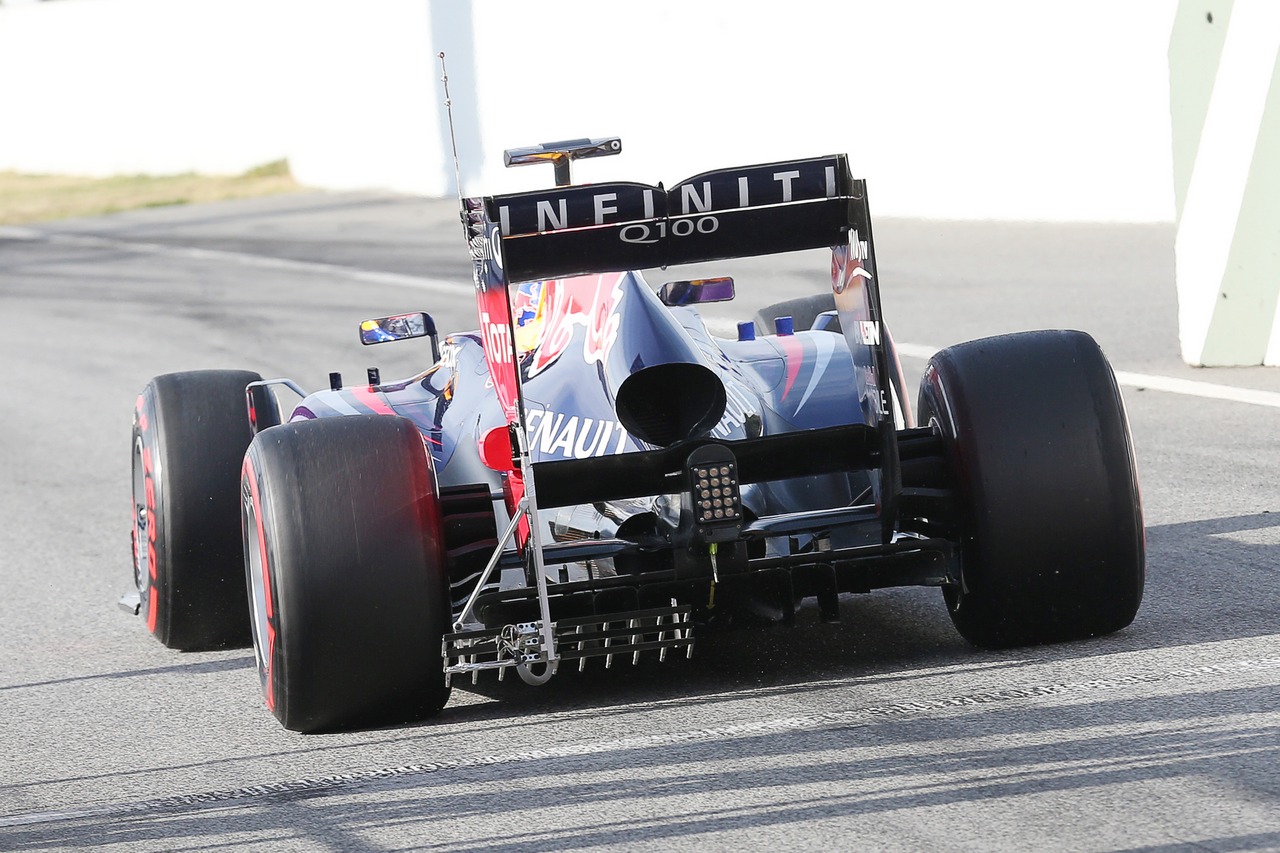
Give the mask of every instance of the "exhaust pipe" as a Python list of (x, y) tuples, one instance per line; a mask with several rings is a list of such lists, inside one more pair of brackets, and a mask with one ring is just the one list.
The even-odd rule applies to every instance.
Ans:
[(726, 407), (726, 392), (721, 380), (713, 371), (703, 365), (687, 362), (674, 362), (645, 367), (629, 375), (623, 382), (616, 395), (615, 405), (619, 420), (631, 434), (654, 446), (667, 447), (680, 441), (701, 436), (710, 431), (723, 417)]

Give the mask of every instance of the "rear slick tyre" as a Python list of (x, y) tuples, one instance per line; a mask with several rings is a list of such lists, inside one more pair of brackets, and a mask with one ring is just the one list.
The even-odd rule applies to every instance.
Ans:
[(961, 498), (962, 584), (943, 590), (954, 625), (968, 641), (983, 647), (1009, 647), (1084, 638), (1115, 632), (1131, 623), (1140, 605), (1144, 584), (1144, 533), (1136, 470), (1127, 420), (1115, 376), (1097, 344), (1084, 332), (1037, 331), (973, 341), (942, 350), (931, 358), (920, 387), (919, 422), (933, 425), (944, 441), (950, 474)]
[(243, 455), (252, 438), (244, 386), (262, 378), (254, 371), (204, 370), (156, 376), (136, 401), (132, 438), (134, 519), (132, 533), (134, 578), (147, 628), (164, 646), (189, 651), (248, 646), (250, 633), (239, 530), (238, 481)]
[(257, 663), (267, 706), (286, 729), (305, 732), (410, 721), (439, 712), (448, 700), (441, 645), (449, 623), (447, 568), (439, 496), (432, 464), (418, 429), (400, 417), (361, 415), (293, 422), (262, 432), (245, 456), (241, 488), (245, 560)]

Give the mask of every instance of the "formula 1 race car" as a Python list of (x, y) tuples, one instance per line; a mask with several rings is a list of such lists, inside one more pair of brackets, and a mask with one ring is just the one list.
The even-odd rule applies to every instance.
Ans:
[[(1096, 636), (1128, 626), (1140, 605), (1144, 581), (1144, 529), (1128, 424), (1113, 372), (1093, 338), (1076, 331), (1035, 331), (975, 341), (943, 349), (927, 363), (913, 420), (900, 368), (884, 325), (865, 182), (852, 178), (844, 155), (710, 171), (667, 188), (636, 183), (570, 184), (570, 161), (620, 151), (618, 139), (568, 141), (508, 152), (508, 163), (554, 163), (556, 188), (463, 200), (462, 218), (473, 263), (480, 329), (439, 337), (429, 314), (411, 313), (362, 322), (363, 343), (428, 338), (434, 362), (412, 379), (332, 387), (307, 395), (291, 381), (224, 369), (158, 376), (137, 401), (133, 443), (135, 610), (165, 645), (190, 650), (253, 642), (267, 705), (285, 727), (305, 731), (425, 717), (446, 705), (452, 676), (511, 670), (536, 685), (568, 666), (690, 654), (700, 632), (790, 622), (807, 598), (823, 620), (839, 619), (839, 595), (910, 584), (939, 587), (958, 632), (979, 646), (1004, 647)], [(696, 306), (734, 297), (732, 277), (688, 277), (650, 288), (639, 270), (829, 247), (823, 291), (767, 309), (728, 340), (710, 332)], [(287, 387), (304, 397), (283, 420), (277, 398)]]

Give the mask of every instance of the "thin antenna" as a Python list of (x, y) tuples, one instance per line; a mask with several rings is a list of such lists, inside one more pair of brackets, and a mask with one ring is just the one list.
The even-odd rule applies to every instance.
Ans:
[(445, 62), (445, 54), (442, 50), (438, 55), (441, 67), (443, 85), (445, 97), (444, 103), (447, 113), (455, 176), (455, 183), (460, 203), (463, 199), (463, 193), (461, 185), (460, 170), (452, 110), (451, 99), (448, 86), (448, 77)]

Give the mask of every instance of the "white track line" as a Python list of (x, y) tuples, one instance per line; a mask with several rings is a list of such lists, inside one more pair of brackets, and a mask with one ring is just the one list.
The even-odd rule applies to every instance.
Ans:
[[(471, 284), (429, 277), (374, 271), (342, 265), (277, 258), (232, 251), (181, 247), (92, 236), (45, 232), (30, 228), (0, 227), (0, 238), (131, 251), (190, 259), (219, 261), (260, 268), (339, 277), (362, 282), (406, 287), (460, 296), (470, 291)], [(1280, 393), (1156, 375), (1116, 371), (1117, 382), (1123, 386), (1275, 408), (1280, 408)], [(927, 360), (942, 347), (908, 343), (896, 343), (900, 355)], [(706, 318), (707, 327), (718, 335), (737, 336), (737, 322), (723, 318)]]
[[(1238, 387), (1164, 376), (1116, 370), (1114, 375), (1120, 385), (1143, 390), (1154, 390), (1203, 398), (1229, 401), (1276, 408), (1280, 408), (1280, 393)], [(895, 345), (900, 355), (923, 359), (928, 359), (941, 348), (935, 346), (902, 343)]]
[[(1211, 399), (1230, 401), (1275, 408), (1280, 408), (1280, 393), (1164, 376), (1123, 371), (1115, 371), (1117, 382), (1123, 386), (1144, 390), (1152, 390)], [(938, 346), (908, 343), (895, 343), (899, 355), (926, 360), (943, 348)], [(737, 325), (735, 321), (722, 318), (706, 318), (706, 326), (715, 334), (737, 337)]]
[(54, 233), (25, 228), (0, 227), (0, 238), (127, 251), (196, 260), (206, 260), (252, 267), (342, 278), (368, 283), (407, 287), (434, 292), (469, 296), (472, 291), (471, 283), (419, 276), (369, 270), (338, 264), (302, 261), (224, 250), (191, 248), (94, 236)]

